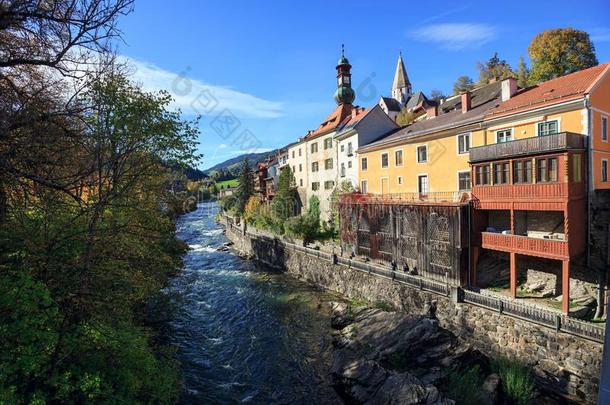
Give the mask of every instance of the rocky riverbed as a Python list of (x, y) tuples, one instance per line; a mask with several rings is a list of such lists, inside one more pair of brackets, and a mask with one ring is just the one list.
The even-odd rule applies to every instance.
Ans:
[[(435, 302), (428, 304), (426, 313), (419, 315), (411, 315), (342, 302), (331, 303), (333, 314), (332, 325), (334, 329), (331, 373), (335, 388), (346, 402), (365, 404), (446, 404), (465, 403), (458, 398), (451, 398), (449, 393), (454, 391), (451, 385), (456, 383), (456, 374), (475, 369), (479, 370), (480, 382), (476, 396), (478, 404), (498, 404), (511, 403), (503, 396), (501, 379), (492, 369), (489, 359), (479, 352), (458, 341), (452, 333), (440, 327), (435, 315)], [(531, 402), (550, 404), (555, 402), (538, 394)], [(457, 383), (462, 383), (458, 374)]]

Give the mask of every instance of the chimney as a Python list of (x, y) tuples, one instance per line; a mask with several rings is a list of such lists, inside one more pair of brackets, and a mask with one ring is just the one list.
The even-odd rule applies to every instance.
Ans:
[(359, 109), (360, 108), (356, 107), (352, 109), (351, 113), (351, 117), (353, 120), (358, 113), (359, 111)]
[(428, 106), (426, 109), (426, 115), (428, 119), (431, 118), (438, 116), (438, 106), (436, 105), (432, 105), (434, 106)]
[(501, 83), (501, 98), (503, 102), (508, 100), (513, 96), (516, 94), (518, 88), (517, 83), (517, 79), (513, 77), (508, 77), (510, 78), (504, 79)]
[(468, 91), (465, 92), (461, 94), (461, 99), (462, 113), (465, 113), (471, 109), (471, 93)]

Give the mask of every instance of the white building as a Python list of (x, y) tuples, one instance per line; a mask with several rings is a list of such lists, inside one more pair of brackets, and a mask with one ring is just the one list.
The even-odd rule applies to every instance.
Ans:
[(337, 88), (334, 98), (338, 105), (332, 113), (324, 120), (320, 126), (305, 137), (307, 153), (307, 173), (308, 187), (306, 196), (308, 200), (306, 204), (309, 208), (309, 199), (315, 195), (320, 199), (321, 220), (329, 220), (331, 212), (331, 196), (337, 184), (338, 176), (337, 145), (334, 139), (337, 131), (352, 116), (352, 110), (358, 109), (352, 105), (355, 98), (355, 93), (351, 87), (351, 66), (342, 51), (342, 55), (336, 67), (337, 73)]
[(340, 186), (346, 181), (350, 182), (353, 188), (357, 189), (360, 183), (358, 177), (358, 159), (357, 152), (358, 148), (366, 145), (379, 139), (400, 128), (383, 110), (380, 105), (376, 105), (372, 108), (366, 110), (358, 108), (354, 108), (350, 117), (336, 134), (335, 139), (338, 144), (338, 179), (337, 184)]
[[(307, 203), (308, 195), (307, 191), (308, 187), (308, 177), (306, 143), (305, 139), (301, 139), (297, 142), (287, 146), (287, 163), (291, 168), (294, 175), (298, 193), (300, 200), (300, 206), (305, 207)], [(283, 168), (285, 165), (281, 165)]]

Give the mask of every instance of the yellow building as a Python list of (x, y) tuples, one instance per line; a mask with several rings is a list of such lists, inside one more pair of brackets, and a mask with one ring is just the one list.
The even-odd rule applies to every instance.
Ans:
[(358, 149), (360, 190), (364, 193), (383, 194), (410, 193), (442, 193), (471, 190), (471, 183), (468, 151), (472, 145), (479, 145), (485, 143), (485, 132), (482, 128), (485, 114), (499, 103), (502, 91), (502, 82), (495, 82), (447, 100), (438, 107), (429, 107), (426, 112), (426, 117), (378, 141)]

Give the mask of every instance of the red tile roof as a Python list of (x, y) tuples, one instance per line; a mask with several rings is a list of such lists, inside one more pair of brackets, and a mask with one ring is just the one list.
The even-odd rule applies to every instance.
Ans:
[(344, 118), (344, 119), (341, 123), (341, 127), (343, 127), (347, 125), (353, 125), (355, 124), (371, 111), (371, 108), (366, 109), (363, 107), (357, 107), (357, 106), (352, 109), (352, 113)]
[(305, 138), (307, 139), (311, 139), (324, 134), (331, 132), (337, 128), (342, 122), (345, 118), (351, 115), (352, 110), (354, 107), (350, 104), (340, 104), (322, 123), (316, 130), (308, 134)]
[(496, 117), (534, 109), (580, 98), (586, 94), (590, 88), (602, 75), (610, 65), (610, 63), (605, 63), (544, 82), (530, 88), (522, 89), (514, 96), (486, 114), (487, 117)]

